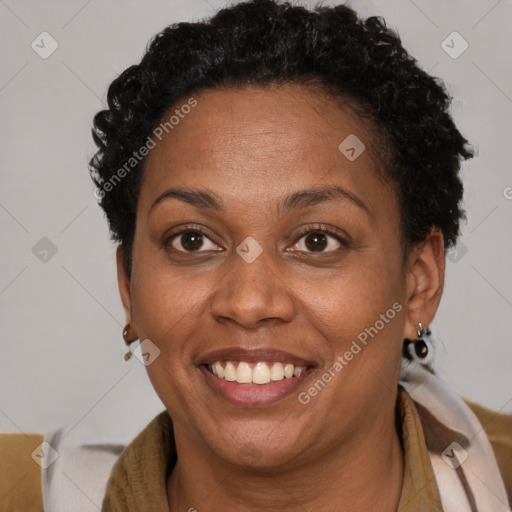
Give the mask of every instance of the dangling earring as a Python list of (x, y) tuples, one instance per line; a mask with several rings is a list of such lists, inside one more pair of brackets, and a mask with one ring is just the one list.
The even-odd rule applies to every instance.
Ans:
[(424, 327), (421, 322), (419, 322), (417, 332), (418, 340), (414, 344), (415, 352), (418, 358), (425, 359), (428, 355), (429, 351), (428, 346), (423, 338), (425, 335), (428, 336), (432, 333), (431, 332), (428, 326)]
[[(410, 360), (417, 359), (419, 363), (430, 368), (431, 364), (424, 364), (427, 362), (423, 360), (425, 360), (429, 354), (429, 346), (427, 342), (422, 338), (425, 336), (430, 336), (431, 332), (430, 328), (427, 326), (423, 326), (421, 322), (418, 323), (417, 335), (418, 339), (414, 341), (414, 342), (408, 339), (404, 339), (403, 352), (404, 357)], [(414, 356), (410, 346), (412, 343), (414, 346)]]
[[(129, 347), (131, 343), (132, 343), (138, 339), (138, 337), (134, 337), (130, 335), (131, 329), (131, 325), (129, 322), (124, 328), (122, 334), (125, 342), (128, 347)], [(127, 361), (131, 358), (132, 354), (133, 353), (129, 350), (124, 356), (124, 360)]]

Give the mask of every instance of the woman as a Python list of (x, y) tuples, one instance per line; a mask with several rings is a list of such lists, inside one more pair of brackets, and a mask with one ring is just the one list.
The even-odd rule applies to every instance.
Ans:
[(109, 475), (102, 511), (347, 510), (397, 511), (508, 510), (507, 492), (512, 493), (510, 417), (464, 402), (434, 375), (428, 325), (433, 321), (444, 287), (445, 251), (456, 243), (462, 217), (460, 163), (473, 153), (447, 113), (450, 101), (442, 85), (421, 70), (380, 18), (361, 19), (347, 6), (309, 10), (268, 0), (255, 0), (224, 9), (207, 22), (173, 24), (155, 37), (140, 64), (127, 69), (109, 87), (108, 108), (95, 116), (94, 138), (99, 149), (90, 164), (96, 192), (116, 242), (119, 290), (126, 315), (124, 339), (145, 364), (150, 379), (165, 408), (122, 452)]

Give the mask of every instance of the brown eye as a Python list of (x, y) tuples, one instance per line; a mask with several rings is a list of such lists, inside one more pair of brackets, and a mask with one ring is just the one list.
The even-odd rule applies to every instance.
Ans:
[(306, 236), (305, 241), (305, 245), (308, 250), (320, 252), (324, 251), (328, 244), (325, 234), (321, 233), (313, 233)]
[(303, 235), (295, 245), (292, 248), (298, 251), (309, 252), (332, 252), (338, 250), (346, 245), (342, 239), (337, 235), (328, 231), (317, 230), (311, 230)]
[[(217, 246), (210, 239), (200, 232), (194, 231), (186, 231), (184, 232), (178, 233), (171, 238), (171, 246), (178, 251), (183, 252), (203, 252), (199, 249), (215, 250)], [(211, 247), (208, 246), (209, 243)]]

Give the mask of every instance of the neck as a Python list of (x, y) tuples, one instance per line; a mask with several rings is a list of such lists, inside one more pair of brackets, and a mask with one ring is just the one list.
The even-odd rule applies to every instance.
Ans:
[(307, 463), (292, 469), (266, 470), (244, 470), (208, 456), (197, 449), (198, 444), (176, 427), (175, 436), (178, 452), (178, 462), (167, 481), (167, 491), (171, 512), (182, 511), (218, 512), (235, 509), (241, 512), (257, 512), (268, 511), (270, 502), (275, 510), (301, 511), (308, 510), (337, 511), (358, 511), (393, 512), (397, 510), (402, 488), (403, 474), (403, 452), (393, 413), (385, 423), (375, 422), (370, 428), (360, 429), (349, 439), (344, 439), (325, 453), (310, 459)]

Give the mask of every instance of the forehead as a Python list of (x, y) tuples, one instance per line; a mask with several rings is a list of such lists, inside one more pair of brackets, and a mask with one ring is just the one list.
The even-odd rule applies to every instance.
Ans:
[(205, 90), (193, 95), (195, 107), (180, 109), (183, 105), (191, 103), (189, 97), (179, 101), (163, 116), (163, 123), (174, 115), (173, 124), (163, 131), (147, 158), (144, 172), (139, 205), (144, 209), (150, 208), (152, 201), (168, 188), (183, 186), (190, 188), (208, 187), (229, 203), (230, 199), (263, 205), (274, 203), (285, 192), (334, 184), (341, 185), (371, 202), (375, 201), (382, 188), (377, 146), (366, 123), (352, 109), (348, 100), (333, 100), (316, 88), (288, 84), (283, 86), (267, 88), (245, 87)]

